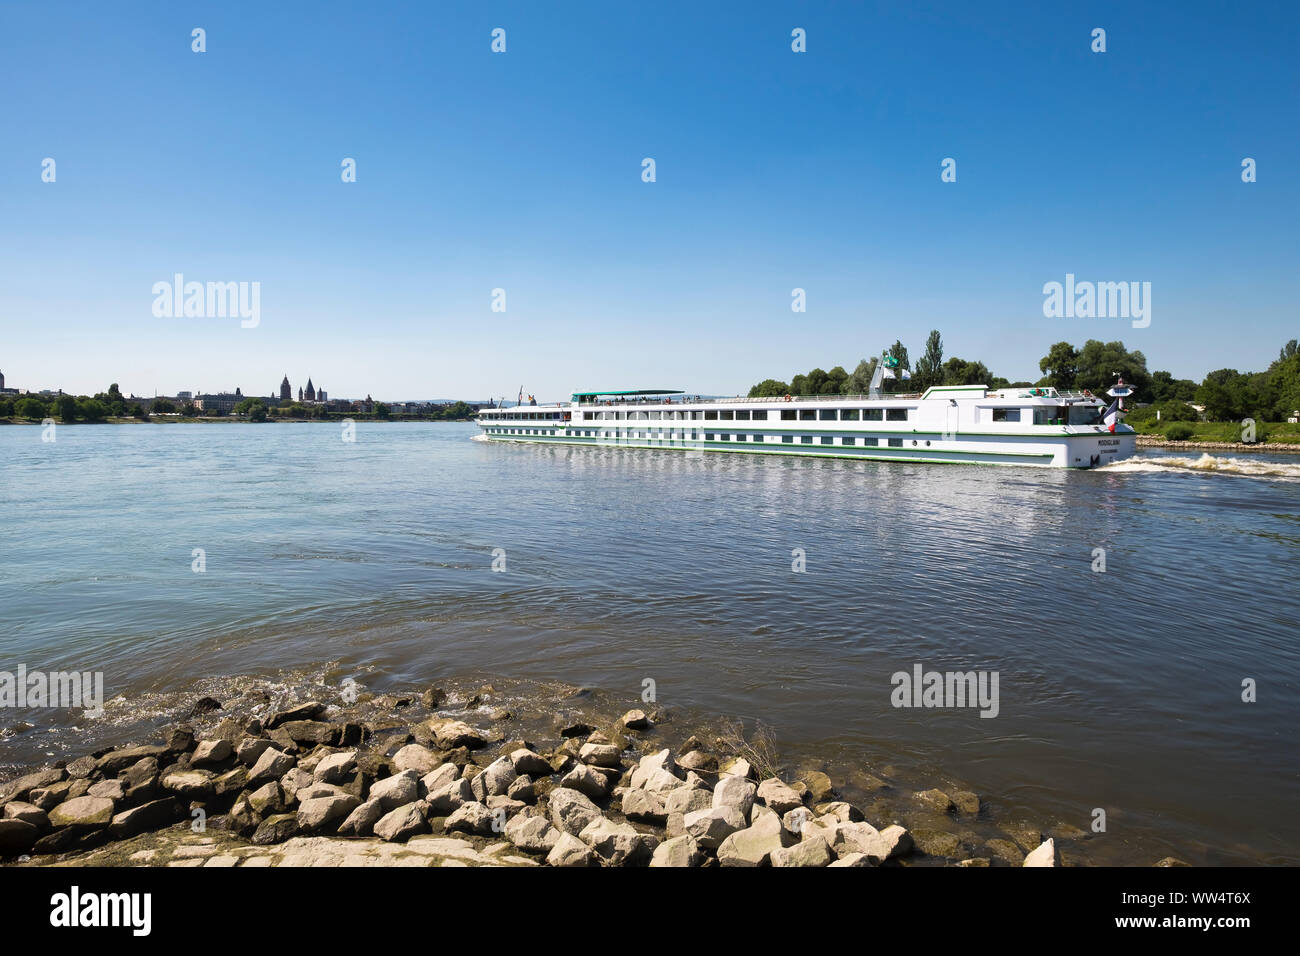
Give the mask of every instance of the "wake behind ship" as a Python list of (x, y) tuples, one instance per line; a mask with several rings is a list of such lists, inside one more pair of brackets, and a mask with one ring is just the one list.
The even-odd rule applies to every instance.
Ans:
[(759, 454), (798, 455), (885, 461), (991, 464), (1085, 469), (1122, 460), (1136, 453), (1136, 431), (1119, 421), (1121, 400), (1130, 390), (1120, 382), (1111, 405), (1089, 392), (1062, 392), (1050, 387), (990, 389), (983, 385), (933, 386), (921, 394), (880, 394), (875, 387), (867, 396), (800, 396), (705, 399), (685, 396), (680, 390), (650, 389), (575, 392), (568, 403), (483, 408), (476, 419), (488, 440)]

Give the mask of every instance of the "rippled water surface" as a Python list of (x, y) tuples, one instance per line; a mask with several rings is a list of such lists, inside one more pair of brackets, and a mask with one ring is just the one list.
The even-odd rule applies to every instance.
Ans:
[[(995, 809), (1089, 827), (1093, 808), (1106, 808), (1113, 858), (1146, 863), (1171, 853), (1194, 862), (1300, 862), (1297, 744), (1297, 572), (1300, 568), (1300, 459), (1257, 455), (1142, 458), (1095, 472), (851, 462), (479, 443), (470, 425), (360, 424), (355, 443), (342, 442), (337, 424), (59, 426), (56, 443), (42, 443), (39, 427), (0, 427), (0, 668), (100, 670), (118, 711), (184, 695), (213, 675), (273, 675), (331, 664), (333, 674), (358, 673), (369, 688), (400, 689), (470, 674), (564, 681), (636, 701), (650, 678), (662, 704), (768, 722), (784, 753), (863, 767), (890, 766), (936, 785), (952, 781), (980, 792)], [(893, 709), (890, 675), (918, 663), (936, 670), (997, 670), (1000, 714), (983, 720), (975, 710)], [(52, 711), (0, 712), (0, 728), (28, 720), (36, 729), (0, 738), (0, 765), (21, 765), (85, 750), (87, 739), (111, 738), (113, 707), (101, 723)], [(1258, 682), (1258, 703), (1242, 703), (1242, 680)], [(504, 549), (506, 572), (492, 573), (493, 549)], [(194, 548), (206, 552), (206, 572), (192, 571)], [(792, 572), (793, 550), (803, 549), (807, 571)], [(1105, 549), (1105, 574), (1092, 571), (1096, 548)]]

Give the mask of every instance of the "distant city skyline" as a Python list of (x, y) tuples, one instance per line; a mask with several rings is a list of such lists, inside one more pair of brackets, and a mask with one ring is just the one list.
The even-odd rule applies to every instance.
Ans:
[[(1199, 382), (1213, 368), (1263, 369), (1298, 331), (1294, 226), (1300, 206), (1293, 43), (1300, 12), (1293, 4), (1234, 17), (1222, 4), (1074, 9), (1024, 3), (996, 9), (944, 3), (893, 8), (756, 3), (740, 9), (658, 4), (654, 12), (578, 1), (553, 10), (515, 2), (457, 9), (399, 2), (375, 11), (335, 2), (268, 7), (239, 2), (210, 8), (79, 8), (76, 30), (35, 3), (0, 9), (10, 77), (0, 164), (2, 364), (12, 383), (92, 395), (116, 380), (125, 392), (172, 395), (200, 383), (272, 396), (289, 360), (339, 396), (444, 394), (475, 401), (524, 391), (550, 402), (580, 389), (657, 386), (733, 395), (764, 379), (858, 363), (900, 338), (916, 358), (931, 328), (942, 332), (947, 356), (983, 361), (995, 376), (1034, 381), (1051, 343), (1121, 340), (1156, 368)], [(1068, 281), (1140, 284), (1148, 326), (1123, 318), (1045, 317), (1045, 286)], [(492, 29), (506, 30), (506, 52), (491, 51)], [(192, 50), (193, 28), (205, 29), (205, 51)]]

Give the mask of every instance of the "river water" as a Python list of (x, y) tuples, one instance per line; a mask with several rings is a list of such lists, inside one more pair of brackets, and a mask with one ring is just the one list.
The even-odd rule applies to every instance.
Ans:
[[(0, 710), (0, 769), (26, 766), (139, 736), (141, 722), (170, 720), (201, 691), (252, 676), (293, 683), (355, 677), (367, 690), (405, 690), (456, 678), (522, 679), (591, 688), (634, 707), (651, 680), (660, 706), (766, 723), (790, 760), (890, 772), (923, 784), (972, 788), (997, 812), (1090, 827), (1097, 807), (1107, 811), (1098, 862), (1147, 863), (1170, 854), (1195, 863), (1300, 863), (1300, 771), (1296, 757), (1300, 540), (1300, 458), (1260, 455), (1171, 457), (1156, 452), (1095, 472), (917, 465), (476, 442), (468, 424), (360, 424), (350, 443), (336, 424), (58, 426), (55, 442), (42, 442), (40, 427), (0, 427), (0, 669), (102, 671), (109, 704), (100, 719), (62, 710)], [(893, 707), (891, 674), (922, 670), (998, 672), (997, 716), (969, 707)]]

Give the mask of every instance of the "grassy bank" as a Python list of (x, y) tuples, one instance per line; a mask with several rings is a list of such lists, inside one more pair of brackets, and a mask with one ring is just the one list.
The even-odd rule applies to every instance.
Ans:
[[(1170, 428), (1177, 427), (1176, 435), (1185, 429), (1190, 429), (1191, 434), (1183, 440), (1190, 442), (1241, 443), (1242, 427), (1239, 422), (1176, 422), (1166, 421), (1130, 422), (1139, 435), (1167, 439)], [(1274, 444), (1300, 444), (1300, 424), (1261, 422), (1256, 424), (1256, 442)]]

